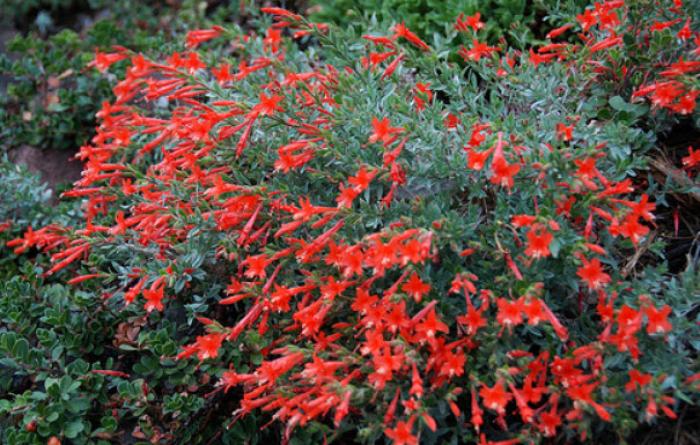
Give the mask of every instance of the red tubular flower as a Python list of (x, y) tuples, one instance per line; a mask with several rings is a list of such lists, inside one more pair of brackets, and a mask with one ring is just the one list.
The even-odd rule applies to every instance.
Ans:
[(573, 125), (568, 125), (568, 126), (562, 123), (558, 123), (556, 129), (558, 137), (562, 140), (566, 142), (571, 141), (573, 136)]
[(569, 29), (571, 29), (574, 25), (570, 23), (557, 28), (556, 28), (549, 32), (546, 36), (547, 39), (553, 39), (563, 34)]
[[(337, 38), (308, 41), (320, 50), (301, 51), (288, 39), (327, 30), (281, 8), (262, 8), (275, 19), (272, 27), (235, 38), (231, 48), (206, 55), (194, 48), (227, 32), (219, 27), (188, 32), (187, 51), (157, 62), (133, 54), (123, 79), (114, 86), (115, 102), (101, 105), (95, 137), (79, 151), (84, 173), (67, 196), (82, 199), (85, 222), (75, 228), (30, 229), (7, 244), (18, 254), (32, 250), (50, 257), (49, 273), (61, 273), (71, 285), (94, 279), (98, 297), (123, 296), (126, 305), (143, 295), (144, 307), (128, 308), (138, 329), (152, 311), (164, 311), (166, 285), (180, 308), (205, 295), (214, 305), (197, 317), (204, 332), (176, 352), (176, 360), (200, 360), (199, 371), (221, 375), (212, 394), (240, 385), (243, 394), (234, 419), (259, 408), (284, 425), (283, 443), (295, 428), (332, 417), (335, 428), (374, 427), (380, 422), (389, 442), (417, 445), (422, 430), (444, 428), (431, 414), (444, 401), (455, 416), (467, 415), (482, 445), (511, 445), (596, 431), (595, 421), (632, 416), (673, 415), (673, 399), (661, 391), (667, 377), (639, 360), (653, 342), (669, 355), (673, 308), (638, 294), (638, 287), (608, 274), (600, 260), (614, 264), (622, 246), (640, 243), (655, 224), (655, 203), (636, 189), (644, 179), (632, 180), (616, 148), (625, 137), (614, 130), (616, 101), (589, 101), (591, 91), (642, 81), (629, 102), (649, 101), (655, 111), (689, 114), (697, 110), (700, 43), (680, 7), (662, 7), (648, 17), (653, 26), (635, 21), (637, 2), (601, 1), (546, 36), (551, 40), (579, 28), (581, 44), (550, 42), (521, 50), (480, 42), (481, 14), (460, 15), (453, 26), (471, 42), (458, 51), (479, 84), (476, 90), (447, 55), (419, 54), (431, 48), (402, 22), (388, 36), (363, 36), (364, 53), (326, 57)], [(673, 59), (634, 65), (637, 50), (653, 48), (662, 34), (679, 45)], [(125, 48), (115, 48), (112, 53), (96, 52), (92, 66), (101, 71), (128, 57)], [(689, 175), (700, 165), (700, 151), (690, 147), (682, 162)], [(682, 379), (682, 369), (674, 370), (679, 394), (700, 380), (700, 375)], [(577, 267), (578, 286), (556, 275)], [(227, 347), (259, 352), (238, 355), (228, 364)], [(92, 374), (131, 378), (120, 371), (95, 370)], [(236, 66), (214, 58), (221, 54), (237, 57)], [(554, 87), (541, 102), (537, 85)], [(599, 299), (592, 313), (584, 313), (591, 297)], [(500, 426), (502, 441), (486, 437)], [(497, 110), (474, 109), (479, 105), (504, 105)], [(489, 428), (484, 432), (484, 410), (489, 410)], [(591, 320), (575, 324), (577, 314)]]
[(68, 281), (68, 284), (74, 285), (85, 281), (103, 276), (103, 274), (98, 273), (96, 274), (87, 274), (78, 276), (73, 278)]
[(92, 63), (100, 72), (105, 72), (113, 64), (125, 59), (129, 56), (123, 53), (104, 53), (97, 50), (95, 52), (95, 57)]
[(393, 61), (388, 65), (384, 71), (381, 76), (381, 79), (384, 80), (392, 76), (401, 61), (403, 60), (404, 56), (403, 54), (399, 54), (399, 55), (395, 57)]
[(512, 396), (509, 392), (505, 390), (503, 380), (499, 379), (491, 388), (482, 383), (482, 386), (479, 392), (479, 394), (483, 401), (483, 406), (496, 412), (501, 416), (505, 414), (505, 407), (512, 398)]
[(427, 313), (426, 318), (415, 326), (416, 333), (419, 339), (424, 340), (429, 340), (435, 337), (438, 332), (449, 333), (449, 327), (437, 318), (434, 307)]
[(471, 390), (471, 422), (474, 427), (475, 431), (478, 433), (483, 422), (483, 412), (480, 407), (476, 390), (473, 387)]
[(689, 18), (688, 18), (685, 23), (683, 27), (679, 30), (676, 36), (683, 41), (690, 39), (693, 35), (693, 33), (690, 27), (690, 23), (691, 19)]
[(467, 162), (468, 168), (479, 171), (485, 166), (486, 162), (493, 151), (492, 149), (485, 150), (480, 152), (472, 149), (467, 149)]
[(186, 46), (189, 48), (194, 48), (201, 43), (208, 41), (217, 37), (222, 34), (223, 28), (219, 26), (215, 26), (210, 29), (193, 30), (188, 32), (186, 38)]
[(146, 301), (144, 308), (149, 313), (154, 310), (163, 311), (164, 307), (162, 301), (164, 297), (164, 285), (157, 285), (158, 281), (157, 280), (151, 288), (143, 291), (143, 295)]
[(394, 39), (402, 37), (407, 40), (415, 46), (422, 50), (427, 51), (431, 48), (415, 34), (406, 27), (404, 21), (394, 27)]
[(343, 398), (340, 404), (336, 409), (334, 419), (334, 425), (339, 428), (340, 423), (344, 417), (346, 417), (349, 412), (349, 406), (352, 394), (352, 391), (346, 391), (343, 396)]
[(261, 7), (260, 11), (266, 14), (268, 14), (289, 19), (296, 21), (301, 21), (303, 18), (299, 15), (285, 9), (277, 7)]
[(567, 388), (567, 394), (574, 400), (578, 402), (583, 403), (593, 408), (597, 415), (604, 421), (610, 421), (611, 417), (610, 413), (601, 405), (592, 399), (592, 393), (598, 385), (597, 383), (592, 383), (590, 384), (585, 384), (575, 385)]
[(510, 301), (504, 298), (498, 298), (496, 301), (498, 309), (497, 320), (499, 324), (510, 329), (522, 323), (523, 319), (522, 316), (523, 308), (522, 303), (518, 300), (514, 301)]
[(412, 426), (414, 422), (414, 417), (411, 417), (408, 422), (398, 421), (394, 428), (388, 428), (384, 430), (385, 435), (394, 441), (393, 445), (418, 445), (418, 438), (412, 434)]
[(550, 402), (550, 407), (549, 411), (544, 411), (540, 413), (539, 418), (538, 427), (546, 437), (552, 437), (555, 435), (558, 428), (562, 422), (561, 416), (557, 413), (558, 395), (554, 394), (550, 397), (549, 404)]
[(550, 256), (551, 254), (549, 247), (553, 239), (553, 235), (543, 227), (533, 227), (527, 234), (527, 247), (524, 254), (536, 259), (543, 258)]
[(686, 168), (691, 169), (696, 167), (700, 165), (700, 149), (695, 149), (694, 150), (692, 146), (688, 146), (688, 156), (682, 158), (682, 165)]
[(457, 317), (457, 321), (461, 324), (465, 326), (468, 335), (475, 335), (479, 329), (487, 325), (487, 320), (482, 314), (485, 310), (476, 310), (473, 305), (469, 296), (466, 296), (467, 304), (467, 312), (465, 315), (461, 315)]
[(373, 116), (371, 124), (373, 131), (369, 138), (369, 143), (382, 142), (385, 146), (395, 140), (396, 136), (404, 131), (404, 129), (400, 127), (392, 127), (389, 118), (385, 118), (379, 119)]
[(431, 287), (429, 284), (423, 282), (415, 272), (410, 276), (408, 281), (402, 285), (402, 290), (410, 296), (418, 303), (422, 300), (423, 295), (424, 295), (430, 291)]
[(211, 358), (212, 359), (218, 357), (218, 352), (226, 335), (222, 333), (213, 333), (203, 336), (197, 336), (195, 345), (197, 349), (197, 355), (200, 361)]
[(458, 52), (459, 55), (462, 56), (465, 61), (470, 61), (479, 62), (482, 57), (487, 57), (494, 53), (500, 50), (496, 47), (488, 46), (487, 44), (480, 42), (476, 39), (473, 39), (471, 48), (462, 47)]
[(481, 21), (481, 13), (477, 11), (474, 15), (470, 16), (465, 16), (464, 13), (460, 13), (456, 20), (455, 26), (454, 26), (456, 30), (462, 32), (466, 32), (470, 29), (475, 32), (485, 27), (485, 23)]
[(587, 285), (590, 290), (595, 290), (608, 283), (611, 281), (610, 276), (603, 271), (600, 261), (596, 258), (590, 261), (589, 261), (584, 258), (582, 260), (582, 265), (578, 270), (577, 274)]
[(520, 169), (520, 166), (516, 164), (508, 164), (503, 153), (503, 147), (505, 144), (502, 133), (499, 133), (497, 142), (494, 146), (493, 160), (491, 166), (491, 175), (490, 182), (510, 189), (514, 183), (514, 175), (518, 173)]
[(645, 307), (643, 311), (647, 318), (647, 332), (650, 334), (666, 333), (671, 331), (672, 327), (671, 323), (668, 320), (668, 316), (671, 312), (671, 307), (665, 304), (660, 310), (650, 305)]
[(587, 31), (598, 23), (597, 17), (593, 10), (587, 9), (583, 13), (576, 16), (577, 20), (581, 26), (584, 32)]

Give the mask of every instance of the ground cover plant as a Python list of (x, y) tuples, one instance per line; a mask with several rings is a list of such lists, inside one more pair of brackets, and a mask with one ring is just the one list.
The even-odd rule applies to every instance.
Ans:
[[(648, 157), (666, 131), (698, 125), (700, 41), (691, 1), (613, 1), (588, 5), (547, 33), (546, 42), (523, 50), (486, 40), (488, 12), (453, 17), (461, 43), (420, 36), (404, 23), (345, 29), (313, 21), (283, 8), (265, 7), (256, 31), (228, 25), (188, 31), (179, 51), (157, 60), (122, 47), (98, 51), (91, 67), (101, 73), (125, 72), (113, 89), (115, 100), (102, 104), (96, 136), (77, 153), (85, 165), (81, 179), (63, 197), (74, 203), (73, 217), (48, 223), (10, 216), (2, 228), (19, 270), (3, 289), (4, 316), (0, 344), (9, 373), (3, 374), (3, 439), (8, 443), (119, 441), (128, 436), (153, 443), (188, 442), (357, 443), (624, 443), (640, 426), (677, 418), (699, 401), (698, 259), (689, 254), (678, 274), (668, 274), (663, 230), (654, 215), (670, 207), (669, 195), (696, 194), (700, 150), (691, 145), (660, 183), (648, 168)], [(74, 333), (66, 348), (52, 326)]]
[[(233, 2), (208, 6), (200, 2), (180, 2), (120, 0), (116, 1), (92, 0), (88, 2), (77, 0), (45, 1), (9, 0), (0, 5), (0, 26), (12, 26), (17, 33), (4, 43), (4, 51), (0, 52), (0, 76), (5, 77), (7, 85), (2, 87), (0, 98), (0, 135), (4, 152), (26, 145), (43, 149), (74, 150), (94, 135), (95, 115), (103, 101), (112, 99), (111, 89), (115, 80), (87, 67), (97, 51), (109, 49), (115, 44), (158, 57), (166, 52), (186, 29), (205, 26), (211, 21), (218, 23), (228, 23), (245, 15), (248, 7), (245, 3)], [(113, 75), (124, 75), (116, 70)]]

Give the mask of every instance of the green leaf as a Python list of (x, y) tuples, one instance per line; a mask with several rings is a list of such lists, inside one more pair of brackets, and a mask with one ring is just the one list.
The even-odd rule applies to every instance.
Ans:
[(84, 426), (81, 420), (75, 420), (70, 422), (65, 426), (64, 430), (64, 434), (67, 438), (72, 439), (76, 438), (84, 429)]
[(624, 99), (620, 96), (615, 96), (611, 98), (610, 97), (609, 103), (612, 108), (618, 111), (628, 111), (629, 104), (626, 103)]
[(26, 360), (30, 345), (28, 341), (24, 338), (19, 338), (13, 346), (12, 351), (13, 356), (18, 359), (22, 360)]

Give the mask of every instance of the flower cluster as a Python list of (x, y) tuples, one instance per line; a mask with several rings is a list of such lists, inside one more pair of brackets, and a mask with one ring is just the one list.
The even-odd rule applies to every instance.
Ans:
[[(199, 300), (201, 333), (185, 344), (176, 359), (215, 363), (216, 393), (241, 386), (243, 394), (234, 419), (259, 410), (285, 424), (284, 439), (311, 422), (361, 425), (367, 439), (382, 432), (396, 444), (412, 444), (452, 422), (455, 433), (483, 444), (531, 443), (571, 430), (586, 439), (596, 422), (619, 422), (642, 410), (648, 420), (662, 414), (674, 418), (675, 391), (690, 391), (696, 379), (685, 366), (663, 373), (645, 358), (648, 350), (664, 349), (676, 322), (662, 292), (655, 295), (615, 268), (622, 251), (632, 251), (648, 240), (656, 205), (627, 175), (627, 166), (608, 147), (629, 139), (629, 134), (612, 135), (613, 122), (598, 123), (595, 105), (579, 106), (589, 93), (566, 91), (568, 83), (594, 84), (611, 69), (603, 60), (615, 57), (634, 18), (623, 1), (607, 1), (586, 10), (576, 21), (549, 33), (551, 40), (579, 27), (584, 44), (552, 43), (524, 52), (479, 42), (482, 15), (458, 18), (455, 27), (473, 40), (459, 51), (467, 70), (438, 57), (434, 49), (401, 23), (385, 34), (365, 34), (360, 43), (344, 47), (329, 28), (282, 9), (262, 8), (275, 21), (261, 37), (219, 27), (189, 32), (185, 51), (158, 62), (120, 48), (111, 54), (98, 53), (94, 64), (100, 71), (128, 60), (127, 76), (114, 87), (115, 102), (103, 104), (97, 136), (78, 153), (85, 165), (82, 177), (65, 196), (84, 199), (85, 223), (80, 228), (46, 227), (9, 242), (19, 253), (33, 247), (53, 251), (51, 275), (70, 268), (70, 284), (100, 283), (109, 301), (155, 318), (214, 287), (215, 295)], [(633, 97), (649, 96), (653, 104), (683, 114), (693, 111), (698, 90), (683, 83), (699, 62), (681, 59), (660, 74), (667, 80), (640, 88)], [(262, 340), (245, 363), (227, 362), (227, 350), (248, 348), (251, 335)], [(288, 29), (294, 38), (317, 38), (324, 56), (302, 51), (282, 34)], [(679, 45), (693, 41), (683, 10), (676, 7)], [(215, 41), (233, 39), (231, 47), (221, 51)], [(697, 38), (688, 56), (698, 57)], [(557, 83), (566, 69), (577, 72)], [(566, 96), (554, 107), (555, 94)], [(539, 75), (553, 82), (537, 84)]]

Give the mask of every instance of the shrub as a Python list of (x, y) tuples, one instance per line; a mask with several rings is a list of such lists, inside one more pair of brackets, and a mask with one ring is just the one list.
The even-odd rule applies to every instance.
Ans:
[[(9, 81), (6, 94), (0, 95), (0, 136), (3, 140), (3, 150), (24, 145), (42, 148), (74, 150), (92, 137), (95, 125), (95, 114), (103, 101), (112, 99), (111, 89), (115, 78), (103, 76), (96, 70), (86, 69), (86, 64), (95, 57), (96, 51), (109, 51), (115, 44), (156, 57), (167, 52), (172, 43), (172, 37), (187, 28), (204, 26), (211, 20), (224, 21), (241, 17), (239, 2), (231, 2), (207, 9), (193, 2), (177, 7), (158, 1), (142, 1), (122, 0), (117, 2), (98, 0), (84, 2), (71, 0), (45, 1), (18, 1), (12, 0), (0, 7), (4, 19), (12, 19), (20, 32), (6, 44), (6, 53), (0, 55), (0, 75), (6, 76)], [(72, 24), (65, 17), (82, 16), (87, 24)]]
[(340, 0), (331, 1), (312, 1), (312, 19), (334, 23), (343, 28), (354, 26), (362, 28), (367, 20), (374, 22), (377, 27), (386, 29), (394, 23), (403, 22), (421, 37), (430, 42), (436, 36), (447, 40), (447, 46), (460, 44), (455, 31), (459, 25), (455, 20), (458, 16), (462, 18), (476, 14), (484, 14), (483, 34), (486, 39), (493, 42), (505, 39), (521, 48), (542, 39), (549, 29), (557, 27), (556, 21), (569, 12), (585, 6), (586, 2), (579, 0), (560, 2), (513, 0), (452, 0), (448, 1), (428, 0), (362, 0), (358, 1)]
[[(270, 412), (284, 442), (357, 441), (372, 443), (385, 437), (399, 444), (455, 442), (508, 444), (564, 440), (623, 441), (640, 423), (675, 416), (679, 402), (697, 402), (697, 271), (692, 261), (678, 279), (666, 277), (662, 243), (653, 235), (655, 207), (664, 203), (664, 191), (645, 176), (646, 157), (656, 138), (645, 122), (663, 112), (686, 113), (677, 105), (697, 92), (697, 42), (677, 36), (687, 14), (667, 1), (657, 14), (674, 14), (670, 23), (648, 33), (647, 4), (598, 3), (557, 34), (580, 31), (582, 37), (521, 51), (483, 44), (478, 30), (464, 29), (472, 43), (459, 50), (467, 68), (450, 63), (450, 50), (437, 40), (430, 46), (405, 26), (360, 38), (278, 8), (264, 8), (275, 20), (259, 34), (221, 27), (190, 31), (184, 50), (158, 61), (124, 50), (102, 55), (95, 65), (105, 71), (112, 63), (128, 63), (125, 77), (114, 87), (115, 102), (103, 105), (96, 137), (79, 152), (86, 163), (82, 178), (66, 196), (83, 199), (84, 223), (71, 227), (48, 226), (7, 243), (18, 254), (33, 248), (52, 255), (43, 275), (96, 293), (93, 299), (124, 324), (166, 344), (139, 342), (133, 358), (100, 362), (100, 374), (116, 381), (104, 392), (139, 420), (152, 441), (167, 440), (176, 427), (146, 411), (138, 386), (160, 380), (168, 413), (185, 404), (192, 412), (209, 412), (200, 399), (232, 400), (229, 424)], [(677, 95), (659, 104), (660, 78), (675, 82)], [(692, 67), (683, 73), (667, 71), (682, 58)], [(644, 59), (672, 41), (674, 46), (654, 61)], [(183, 378), (163, 377), (175, 366)], [(287, 27), (300, 44), (282, 36)], [(651, 96), (651, 112), (641, 101)], [(129, 381), (132, 373), (147, 377)]]
[(41, 184), (39, 176), (29, 172), (25, 166), (12, 164), (5, 158), (0, 163), (0, 177), (4, 178), (0, 184), (0, 193), (4, 198), (0, 206), (0, 221), (7, 224), (11, 222), (25, 228), (29, 225), (39, 225), (45, 223), (46, 206), (52, 193), (45, 184)]

